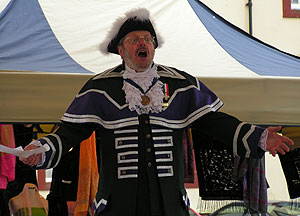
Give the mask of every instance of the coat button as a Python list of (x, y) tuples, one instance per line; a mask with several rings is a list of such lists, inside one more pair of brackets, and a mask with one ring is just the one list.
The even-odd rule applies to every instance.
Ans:
[(147, 139), (151, 138), (151, 135), (150, 134), (146, 134), (146, 138), (149, 138)]
[(152, 167), (152, 163), (151, 162), (147, 162), (149, 163), (147, 164), (149, 168)]
[(149, 124), (149, 120), (145, 120), (145, 124)]
[(150, 153), (151, 152), (151, 148), (149, 148), (151, 147), (147, 148), (147, 152)]

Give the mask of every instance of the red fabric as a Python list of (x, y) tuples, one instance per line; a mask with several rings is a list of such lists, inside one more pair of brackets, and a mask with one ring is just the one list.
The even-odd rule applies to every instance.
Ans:
[[(7, 183), (7, 181), (13, 181), (15, 178), (15, 170), (16, 156), (12, 155), (6, 153), (0, 152), (0, 189), (6, 189)], [(15, 142), (13, 129), (13, 125), (7, 124), (9, 125), (4, 124), (0, 124), (0, 144), (11, 148), (15, 148)]]

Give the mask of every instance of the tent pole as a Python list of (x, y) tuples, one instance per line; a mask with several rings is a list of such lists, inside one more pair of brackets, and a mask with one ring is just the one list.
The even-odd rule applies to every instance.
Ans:
[(248, 3), (245, 5), (249, 7), (249, 34), (252, 35), (252, 0), (248, 0)]

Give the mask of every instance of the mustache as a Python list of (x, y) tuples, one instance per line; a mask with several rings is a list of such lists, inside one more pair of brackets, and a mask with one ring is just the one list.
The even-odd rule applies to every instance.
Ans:
[(148, 52), (148, 51), (147, 47), (143, 46), (141, 47), (140, 47), (136, 50), (136, 54), (137, 54), (142, 51), (145, 52), (149, 53)]

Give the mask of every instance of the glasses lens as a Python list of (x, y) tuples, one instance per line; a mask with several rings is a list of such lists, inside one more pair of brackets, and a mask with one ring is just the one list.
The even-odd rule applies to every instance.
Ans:
[(134, 43), (132, 44), (138, 43), (139, 39), (139, 37), (131, 37), (133, 38), (129, 38), (129, 42)]

